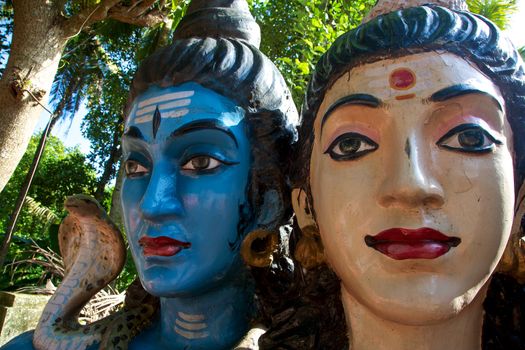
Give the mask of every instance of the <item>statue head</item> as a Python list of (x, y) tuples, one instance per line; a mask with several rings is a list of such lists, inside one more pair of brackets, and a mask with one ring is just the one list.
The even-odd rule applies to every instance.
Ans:
[(471, 13), (429, 4), (383, 13), (338, 38), (319, 62), (309, 84), (301, 121), (292, 199), (301, 227), (315, 225), (319, 230), (327, 262), (341, 279), (342, 290), (381, 317), (404, 324), (427, 324), (452, 317), (484, 293), (487, 282), (501, 259), (511, 233), (517, 194), (523, 182), (525, 153), (523, 113), (525, 105), (525, 79), (522, 60), (513, 46), (490, 21)]
[(295, 138), (294, 126), (297, 120), (297, 113), (290, 94), (279, 71), (257, 48), (259, 39), (258, 28), (244, 1), (193, 1), (176, 31), (173, 44), (157, 52), (142, 63), (134, 78), (129, 99), (123, 145), (126, 176), (122, 188), (122, 200), (126, 228), (133, 257), (142, 283), (146, 290), (156, 296), (194, 295), (216, 287), (226, 280), (240, 277), (243, 264), (240, 257), (239, 248), (246, 234), (255, 229), (276, 230), (289, 219), (291, 213), (287, 190), (287, 182), (282, 170), (290, 144)]

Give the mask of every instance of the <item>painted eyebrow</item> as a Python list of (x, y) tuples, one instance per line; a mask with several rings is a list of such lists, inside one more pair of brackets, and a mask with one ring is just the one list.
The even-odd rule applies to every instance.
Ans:
[(364, 105), (369, 107), (376, 108), (383, 106), (383, 102), (375, 96), (368, 94), (353, 94), (342, 97), (338, 100), (329, 107), (325, 113), (322, 119), (321, 124), (321, 130), (325, 123), (334, 111), (338, 108), (344, 105)]
[(140, 141), (145, 141), (145, 138), (139, 129), (140, 128), (134, 127), (136, 126), (132, 126), (128, 128), (127, 128), (124, 133), (123, 136), (130, 138), (137, 139), (142, 140)]
[(445, 88), (438, 91), (432, 94), (427, 100), (433, 102), (442, 102), (452, 98), (475, 93), (482, 94), (491, 98), (495, 101), (500, 111), (503, 111), (503, 108), (497, 98), (495, 97), (489, 92), (485, 90), (469, 84), (457, 84)]
[(226, 127), (221, 123), (214, 119), (205, 119), (203, 120), (199, 120), (192, 122), (186, 124), (171, 133), (169, 139), (177, 138), (188, 133), (195, 132), (195, 131), (211, 129), (220, 131), (224, 133), (230, 137), (234, 142), (236, 147), (239, 148), (238, 142), (233, 133)]

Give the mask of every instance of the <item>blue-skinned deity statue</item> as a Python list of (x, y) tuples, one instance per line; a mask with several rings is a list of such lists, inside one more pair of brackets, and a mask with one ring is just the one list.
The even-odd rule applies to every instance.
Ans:
[[(244, 0), (193, 1), (175, 32), (173, 44), (157, 52), (143, 62), (134, 77), (126, 110), (122, 143), (124, 175), (121, 196), (125, 229), (139, 281), (130, 287), (124, 309), (90, 325), (79, 325), (77, 318), (81, 308), (90, 297), (110, 281), (108, 277), (97, 277), (106, 262), (117, 272), (123, 263), (123, 241), (113, 235), (115, 228), (101, 215), (93, 216), (97, 206), (86, 198), (78, 197), (66, 202), (72, 229), (87, 227), (78, 240), (68, 239), (78, 250), (64, 249), (73, 262), (63, 282), (46, 307), (35, 331), (23, 334), (6, 345), (2, 349), (258, 349), (257, 339), (265, 327), (256, 325), (261, 319), (261, 300), (256, 294), (268, 287), (269, 264), (286, 274), (294, 274), (293, 265), (287, 255), (288, 224), (292, 214), (286, 173), (291, 144), (295, 141), (298, 116), (290, 93), (279, 71), (258, 49), (261, 34)], [(255, 276), (264, 277), (266, 285), (259, 288)]]

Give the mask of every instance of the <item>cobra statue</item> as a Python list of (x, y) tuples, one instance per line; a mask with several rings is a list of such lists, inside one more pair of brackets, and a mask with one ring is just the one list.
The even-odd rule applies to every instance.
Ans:
[(153, 307), (147, 304), (121, 312), (112, 315), (92, 324), (80, 325), (78, 321), (79, 312), (94, 295), (118, 276), (124, 266), (126, 255), (125, 245), (121, 233), (95, 199), (84, 195), (76, 195), (67, 198), (64, 205), (69, 214), (60, 225), (59, 234), (59, 245), (65, 268), (65, 278), (47, 304), (35, 330), (33, 344), (36, 349), (85, 349), (95, 343), (100, 343), (100, 349), (114, 349), (119, 347), (119, 343), (124, 342), (138, 330), (138, 326), (154, 312)]

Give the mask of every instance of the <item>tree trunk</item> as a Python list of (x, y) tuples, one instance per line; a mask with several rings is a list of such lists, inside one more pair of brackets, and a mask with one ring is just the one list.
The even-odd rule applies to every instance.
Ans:
[(13, 0), (14, 12), (14, 28), (10, 54), (5, 71), (0, 82), (0, 191), (4, 188), (26, 149), (30, 138), (41, 114), (44, 110), (37, 102), (46, 103), (53, 80), (64, 48), (67, 41), (58, 23), (62, 20), (60, 12), (55, 6), (55, 2), (47, 1)]
[(101, 176), (98, 182), (96, 187), (96, 191), (94, 196), (101, 204), (104, 197), (105, 188), (107, 184), (110, 180), (114, 174), (114, 166), (119, 160), (121, 155), (120, 140), (120, 128), (116, 128), (116, 130), (114, 130), (111, 149), (109, 157), (104, 166), (103, 174)]
[(3, 266), (6, 258), (13, 234), (15, 231), (19, 216), (30, 188), (39, 164), (47, 141), (47, 139), (58, 119), (54, 114), (49, 121), (41, 137), (31, 165), (26, 175), (24, 182), (20, 191), (12, 214), (9, 223), (0, 251), (0, 270)]
[(154, 6), (155, 0), (142, 1), (138, 7), (134, 1), (128, 6), (120, 4), (121, 0), (102, 0), (90, 7), (83, 8), (79, 13), (67, 19), (61, 15), (66, 0), (17, 0), (13, 2), (14, 14), (14, 28), (9, 58), (0, 82), (0, 192), (4, 188), (26, 150), (31, 135), (43, 110), (39, 103), (46, 104), (64, 47), (69, 39), (94, 23), (109, 18), (113, 18), (126, 23), (151, 26), (165, 20), (169, 7), (164, 5), (164, 0), (160, 9)]
[(115, 184), (115, 187), (112, 195), (110, 212), (109, 215), (113, 222), (123, 231), (123, 223), (122, 208), (120, 198), (121, 194), (122, 182), (124, 174), (124, 169), (122, 159), (121, 160)]

